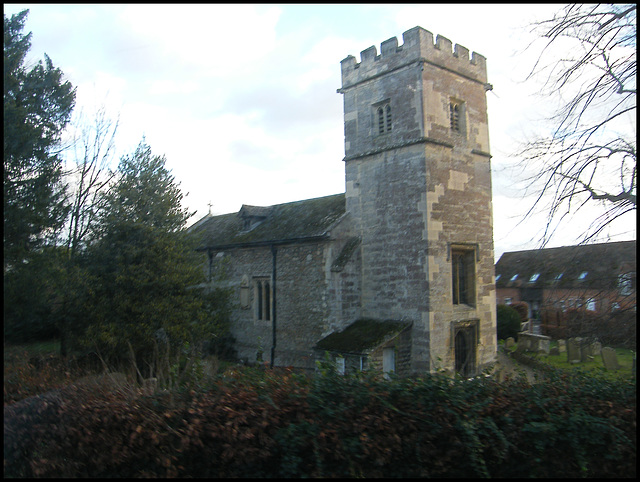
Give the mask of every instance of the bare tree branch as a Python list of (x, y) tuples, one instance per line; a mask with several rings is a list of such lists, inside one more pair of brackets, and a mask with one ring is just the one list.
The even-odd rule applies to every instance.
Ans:
[[(517, 154), (525, 167), (534, 172), (527, 180), (528, 190), (535, 194), (533, 203), (524, 218), (528, 218), (547, 201), (547, 224), (542, 238), (547, 240), (567, 217), (595, 203), (604, 208), (604, 214), (596, 218), (584, 234), (584, 240), (591, 239), (616, 219), (636, 209), (636, 5), (594, 5), (572, 4), (564, 7), (550, 19), (532, 24), (533, 30), (545, 44), (527, 79), (544, 75), (542, 94), (555, 96), (559, 102), (557, 110), (548, 120), (549, 132), (525, 144)], [(555, 50), (563, 48), (560, 56)]]

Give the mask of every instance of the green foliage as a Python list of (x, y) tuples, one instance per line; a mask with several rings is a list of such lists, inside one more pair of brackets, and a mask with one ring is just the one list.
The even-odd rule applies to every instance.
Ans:
[(32, 251), (43, 244), (45, 237), (53, 234), (63, 226), (67, 211), (64, 187), (61, 182), (61, 161), (57, 153), (61, 134), (70, 119), (75, 100), (75, 91), (69, 82), (63, 80), (63, 73), (53, 66), (51, 59), (45, 55), (45, 63), (41, 61), (29, 70), (25, 65), (25, 58), (31, 46), (30, 42), (31, 34), (22, 34), (28, 10), (4, 19), (4, 252), (5, 268), (17, 269), (29, 258)]
[(56, 321), (58, 313), (61, 308), (60, 303), (62, 294), (60, 288), (64, 275), (64, 250), (58, 247), (44, 247), (31, 254), (29, 262), (24, 264), (20, 269), (10, 270), (4, 275), (4, 333), (5, 341), (12, 343), (24, 343), (30, 341), (51, 339), (57, 336), (59, 332)]
[(525, 322), (527, 321), (529, 317), (528, 313), (529, 313), (529, 304), (523, 301), (516, 301), (518, 302), (514, 302), (510, 305), (509, 306), (513, 309), (517, 311), (520, 317), (521, 322)]
[(228, 290), (201, 287), (206, 278), (199, 254), (195, 251), (196, 240), (183, 229), (189, 214), (181, 208), (182, 193), (165, 167), (165, 157), (152, 155), (150, 147), (142, 141), (132, 156), (123, 157), (119, 167), (119, 179), (106, 194), (104, 206), (94, 238), (84, 257), (87, 272), (93, 280), (84, 310), (91, 313), (88, 328), (82, 339), (88, 348), (95, 348), (110, 363), (134, 362), (138, 369), (149, 374), (170, 368), (187, 348), (189, 352), (198, 350), (203, 341), (225, 333), (228, 313)]
[(521, 318), (519, 313), (513, 308), (511, 306), (499, 304), (497, 307), (497, 337), (500, 341), (510, 337), (516, 339), (521, 327)]
[(68, 122), (75, 102), (75, 91), (69, 82), (64, 81), (62, 72), (54, 67), (49, 57), (29, 69), (25, 64), (25, 58), (31, 46), (31, 33), (24, 35), (23, 31), (28, 9), (19, 14), (4, 18), (4, 159), (3, 163), (4, 199), (4, 334), (11, 342), (45, 338), (55, 335), (57, 327), (51, 316), (56, 297), (54, 284), (59, 270), (59, 258), (55, 248), (48, 247), (63, 225), (68, 209), (62, 177), (61, 161), (58, 155), (61, 134)]
[(330, 370), (311, 378), (287, 370), (235, 369), (226, 372), (211, 390), (133, 397), (120, 393), (97, 393), (70, 387), (55, 397), (41, 397), (5, 406), (5, 476), (98, 477), (474, 477), (636, 477), (636, 386), (632, 383), (549, 371), (547, 383), (530, 385), (520, 378), (500, 384), (487, 379), (457, 380), (440, 375), (389, 380), (370, 374), (343, 377)]

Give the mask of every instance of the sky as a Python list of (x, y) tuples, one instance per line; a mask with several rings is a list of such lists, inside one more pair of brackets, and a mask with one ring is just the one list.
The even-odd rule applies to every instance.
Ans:
[[(488, 79), (494, 89), (487, 93), (492, 164), (494, 244), (496, 262), (503, 252), (537, 248), (545, 220), (544, 212), (522, 222), (533, 200), (521, 189), (522, 176), (515, 153), (543, 117), (553, 111), (554, 106), (537, 95), (541, 85), (525, 79), (535, 61), (534, 50), (525, 49), (533, 39), (526, 26), (536, 19), (551, 17), (560, 5), (450, 4), (335, 4), (331, 5), (249, 4), (110, 4), (92, 5), (4, 4), (5, 16), (30, 9), (24, 32), (32, 32), (32, 47), (27, 59), (34, 63), (48, 55), (77, 89), (76, 112), (92, 113), (103, 104), (110, 118), (119, 120), (113, 168), (121, 156), (132, 153), (143, 137), (156, 155), (162, 155), (185, 196), (184, 206), (195, 213), (190, 224), (208, 214), (236, 213), (243, 204), (267, 206), (345, 192), (343, 111), (342, 96), (335, 91), (341, 86), (340, 61), (351, 54), (360, 62), (360, 52), (395, 36), (401, 46), (403, 33), (417, 25), (487, 57)], [(585, 211), (567, 221), (547, 246), (575, 245), (594, 212)], [(600, 241), (618, 241), (636, 239), (635, 214), (614, 225)]]

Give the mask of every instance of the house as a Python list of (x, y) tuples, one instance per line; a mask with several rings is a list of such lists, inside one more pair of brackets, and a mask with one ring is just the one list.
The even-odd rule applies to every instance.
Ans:
[(359, 63), (352, 55), (341, 61), (345, 143), (345, 193), (270, 206), (242, 206), (238, 213), (203, 217), (190, 230), (202, 236), (201, 248), (211, 283), (222, 269), (233, 290), (237, 307), (233, 312), (231, 329), (239, 356), (251, 363), (261, 359), (275, 366), (286, 365), (313, 371), (316, 360), (329, 354), (344, 371), (377, 368), (403, 376), (428, 373), (440, 369), (472, 376), (496, 360), (496, 311), (494, 277), (491, 180), (486, 93), (492, 87), (487, 83), (485, 58), (445, 39), (418, 27), (404, 32), (402, 46), (395, 37), (383, 42), (379, 55), (375, 45), (361, 52)]
[(529, 306), (529, 317), (535, 320), (541, 320), (543, 312), (564, 312), (574, 309), (582, 309), (601, 316), (612, 313), (636, 309), (636, 241), (617, 242), (572, 246), (512, 252), (504, 253), (496, 265), (496, 279), (497, 303), (508, 304), (517, 301), (525, 301)]

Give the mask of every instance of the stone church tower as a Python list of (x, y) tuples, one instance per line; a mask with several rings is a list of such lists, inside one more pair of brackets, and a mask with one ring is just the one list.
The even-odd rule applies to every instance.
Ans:
[(442, 368), (472, 375), (495, 360), (496, 346), (494, 267), (492, 231), (492, 199), (486, 92), (492, 87), (487, 83), (486, 58), (459, 45), (454, 48), (448, 39), (438, 35), (435, 44), (431, 32), (417, 27), (403, 33), (403, 45), (399, 46), (395, 37), (382, 43), (380, 55), (373, 46), (361, 52), (361, 63), (351, 55), (342, 61), (342, 87), (337, 91), (344, 95), (346, 210), (361, 241), (361, 317), (366, 318), (411, 322), (410, 369), (411, 373), (424, 373)]

